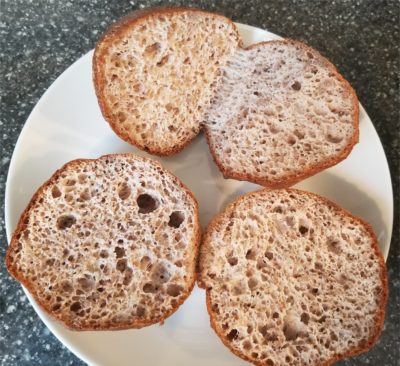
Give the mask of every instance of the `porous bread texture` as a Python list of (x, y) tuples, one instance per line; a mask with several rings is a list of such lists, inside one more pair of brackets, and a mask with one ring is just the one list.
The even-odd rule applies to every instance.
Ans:
[(211, 151), (217, 164), (225, 177), (251, 181), (273, 188), (286, 187), (339, 162), (347, 156), (358, 139), (358, 103), (356, 95), (350, 85), (342, 78), (333, 65), (314, 50), (299, 42), (289, 40), (258, 43), (247, 49), (238, 49), (223, 69), (223, 75), (213, 87), (215, 94), (204, 125)]
[(332, 203), (317, 195), (297, 190), (268, 190), (264, 189), (239, 198), (209, 224), (200, 250), (199, 275), (200, 285), (206, 289), (207, 305), (213, 327), (225, 345), (240, 357), (257, 365), (329, 365), (340, 359), (366, 351), (377, 339), (383, 326), (384, 310), (387, 298), (387, 279), (384, 261), (377, 244), (377, 240), (370, 226)]
[(6, 262), (9, 272), (26, 287), (45, 311), (72, 329), (83, 330), (138, 328), (162, 321), (174, 312), (190, 293), (195, 281), (195, 268), (200, 234), (197, 203), (191, 192), (187, 190), (177, 178), (165, 170), (156, 162), (129, 154), (115, 154), (92, 160), (78, 160), (70, 162), (59, 170), (39, 189), (22, 215), (7, 252)]
[(239, 43), (239, 36), (236, 28), (230, 20), (220, 15), (187, 8), (157, 8), (135, 13), (112, 26), (97, 44), (93, 60), (93, 75), (96, 92), (103, 115), (117, 134), (126, 141), (153, 154), (162, 155), (170, 155), (183, 149), (199, 132), (212, 96), (211, 84), (216, 80), (222, 66), (236, 49)]

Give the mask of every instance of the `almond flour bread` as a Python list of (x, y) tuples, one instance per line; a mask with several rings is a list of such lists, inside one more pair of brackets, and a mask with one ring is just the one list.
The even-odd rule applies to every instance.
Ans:
[(200, 251), (200, 285), (206, 289), (207, 304), (212, 326), (225, 345), (236, 355), (257, 365), (329, 365), (340, 359), (363, 352), (370, 348), (377, 339), (383, 326), (384, 310), (387, 298), (387, 276), (383, 258), (379, 250), (376, 237), (369, 225), (325, 199), (314, 194), (297, 190), (278, 190), (270, 191), (264, 189), (241, 197), (229, 206), (209, 224)]
[(137, 328), (161, 322), (175, 311), (191, 292), (195, 281), (195, 268), (200, 234), (197, 203), (191, 192), (174, 176), (154, 161), (129, 154), (106, 155), (96, 160), (76, 160), (68, 163), (55, 173), (35, 194), (21, 217), (7, 252), (6, 263), (9, 272), (25, 286), (45, 311), (71, 328), (77, 330), (103, 330)]
[(213, 157), (225, 177), (251, 181), (272, 188), (287, 187), (345, 159), (358, 139), (358, 103), (356, 94), (331, 63), (310, 47), (292, 40), (264, 42), (243, 48), (235, 25), (226, 17), (190, 8), (155, 8), (133, 13), (110, 27), (96, 45), (93, 61), (93, 76), (96, 93), (103, 115), (115, 132), (126, 141), (153, 154), (170, 155), (180, 151), (204, 128)]
[(238, 50), (223, 69), (223, 75), (214, 87), (215, 91), (211, 106), (207, 112), (205, 131), (214, 159), (225, 177), (251, 181), (272, 188), (287, 187), (324, 169), (336, 164), (348, 156), (354, 144), (358, 142), (358, 100), (353, 90), (332, 64), (311, 48), (299, 42), (288, 40), (259, 43), (244, 50)]
[(221, 67), (235, 51), (239, 43), (239, 36), (235, 25), (225, 17), (196, 9), (182, 8), (155, 8), (135, 12), (110, 27), (97, 44), (93, 58), (93, 79), (96, 92), (103, 115), (115, 132), (124, 140), (155, 155), (169, 155), (179, 152), (199, 133), (205, 112), (209, 105), (212, 94), (211, 84), (215, 81)]

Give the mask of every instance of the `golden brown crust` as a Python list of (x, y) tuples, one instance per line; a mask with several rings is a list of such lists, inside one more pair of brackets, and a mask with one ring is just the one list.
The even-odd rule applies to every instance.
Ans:
[[(347, 216), (363, 225), (373, 239), (372, 244), (372, 248), (376, 255), (379, 261), (380, 271), (380, 277), (382, 285), (382, 292), (378, 311), (376, 318), (375, 330), (368, 341), (362, 344), (354, 347), (348, 351), (334, 356), (330, 359), (323, 363), (315, 366), (328, 366), (340, 360), (350, 357), (358, 355), (367, 351), (373, 346), (380, 336), (384, 324), (385, 310), (388, 297), (388, 287), (387, 272), (385, 262), (383, 256), (379, 247), (377, 238), (370, 224), (360, 218), (355, 216), (335, 203), (317, 194), (297, 189), (282, 189), (288, 192), (295, 192), (316, 198), (343, 216)], [(206, 290), (206, 300), (207, 308), (210, 318), (210, 323), (212, 327), (225, 346), (233, 353), (241, 358), (258, 366), (262, 366), (266, 364), (251, 359), (233, 348), (221, 330), (217, 325), (213, 315), (212, 306), (210, 298), (210, 292), (201, 276), (201, 271), (198, 275), (198, 286)], [(233, 211), (237, 205), (251, 196), (255, 196), (270, 189), (264, 188), (256, 191), (251, 192), (239, 197), (233, 202), (228, 205), (223, 211), (213, 218), (206, 228), (201, 245), (202, 246), (210, 240), (211, 233), (217, 229), (222, 219)], [(200, 263), (199, 270), (201, 270), (201, 257), (199, 260)]]
[(238, 172), (225, 167), (218, 159), (210, 132), (205, 124), (204, 129), (207, 141), (214, 161), (226, 179), (230, 178), (243, 181), (247, 181), (262, 185), (268, 188), (276, 189), (289, 187), (309, 177), (337, 164), (346, 158), (350, 153), (355, 144), (359, 142), (359, 105), (356, 93), (347, 80), (339, 73), (334, 65), (317, 51), (310, 47), (300, 42), (289, 39), (284, 40), (266, 41), (250, 45), (250, 46), (244, 49), (250, 49), (264, 45), (269, 45), (274, 44), (281, 45), (290, 44), (295, 45), (307, 51), (317, 55), (319, 60), (323, 62), (325, 67), (329, 68), (334, 75), (344, 86), (346, 90), (351, 96), (353, 107), (353, 113), (352, 118), (354, 130), (352, 138), (344, 149), (338, 155), (311, 166), (306, 170), (299, 172), (289, 173), (284, 177), (279, 179), (271, 180), (253, 175), (249, 173)]
[(150, 147), (142, 144), (120, 128), (118, 122), (114, 120), (112, 113), (105, 100), (103, 89), (105, 84), (104, 70), (102, 67), (108, 47), (112, 43), (130, 28), (138, 25), (149, 18), (161, 15), (172, 16), (179, 13), (191, 12), (200, 13), (209, 16), (222, 19), (231, 25), (236, 31), (239, 45), (240, 43), (240, 38), (235, 24), (228, 18), (222, 15), (215, 13), (211, 13), (197, 8), (181, 7), (155, 7), (134, 11), (110, 26), (99, 40), (96, 45), (93, 57), (92, 67), (93, 79), (96, 94), (101, 111), (105, 119), (116, 134), (125, 141), (151, 154), (162, 156), (168, 156), (176, 154), (185, 148), (197, 135), (201, 129), (200, 122), (197, 131), (192, 138), (186, 140), (180, 144), (166, 149), (155, 147)]
[[(196, 264), (200, 243), (201, 235), (197, 200), (192, 192), (174, 175), (168, 171), (159, 163), (151, 159), (137, 156), (129, 153), (121, 154), (108, 154), (96, 159), (79, 159), (68, 162), (55, 172), (34, 194), (26, 208), (21, 215), (16, 228), (13, 234), (8, 248), (7, 249), (5, 261), (7, 269), (11, 275), (25, 287), (33, 297), (36, 303), (49, 315), (62, 323), (72, 330), (78, 330), (82, 331), (91, 330), (121, 330), (126, 329), (139, 328), (158, 323), (162, 323), (177, 310), (190, 294), (195, 284), (197, 275), (196, 270)], [(121, 156), (132, 157), (138, 160), (147, 161), (161, 168), (165, 174), (169, 176), (179, 187), (189, 194), (193, 201), (195, 210), (195, 216), (193, 220), (195, 227), (195, 231), (193, 237), (194, 250), (193, 257), (193, 279), (189, 286), (188, 290), (184, 292), (182, 297), (177, 301), (176, 306), (162, 316), (152, 319), (148, 319), (138, 320), (134, 322), (116, 325), (110, 324), (107, 326), (89, 326), (81, 327), (72, 322), (70, 318), (61, 314), (54, 313), (49, 306), (49, 304), (43, 301), (36, 295), (33, 284), (20, 273), (17, 269), (13, 259), (18, 246), (18, 236), (25, 230), (26, 226), (25, 221), (31, 209), (41, 197), (46, 188), (52, 185), (67, 168), (78, 166), (83, 163), (103, 159), (121, 157)]]

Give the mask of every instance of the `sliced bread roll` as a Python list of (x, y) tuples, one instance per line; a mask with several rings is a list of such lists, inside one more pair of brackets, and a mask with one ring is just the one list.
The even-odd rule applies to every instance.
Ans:
[(207, 304), (212, 326), (225, 345), (236, 355), (257, 365), (329, 365), (340, 359), (361, 353), (369, 349), (377, 339), (382, 329), (388, 290), (385, 264), (372, 229), (369, 225), (325, 199), (314, 194), (296, 190), (280, 190), (270, 191), (264, 189), (241, 197), (229, 206), (209, 224), (200, 251), (200, 285), (206, 289)]
[(155, 8), (133, 13), (110, 27), (96, 45), (93, 61), (93, 76), (96, 93), (103, 115), (115, 132), (126, 141), (153, 154), (170, 155), (180, 151), (204, 128), (215, 161), (225, 177), (251, 181), (272, 188), (287, 187), (345, 159), (358, 141), (358, 102), (355, 92), (332, 64), (311, 48), (299, 42), (289, 40), (257, 43), (244, 50), (235, 25), (226, 17), (190, 8)]
[(155, 155), (169, 155), (179, 152), (199, 133), (205, 112), (209, 105), (212, 91), (211, 85), (216, 79), (221, 67), (238, 47), (239, 39), (237, 29), (229, 19), (219, 15), (189, 8), (156, 8), (134, 12), (110, 27), (96, 45), (93, 61), (93, 76), (96, 93), (103, 115), (115, 132), (124, 140)]
[(92, 160), (76, 160), (68, 163), (55, 173), (35, 194), (20, 219), (7, 252), (6, 263), (9, 272), (28, 289), (40, 306), (49, 314), (74, 330), (102, 330), (138, 328), (163, 321), (177, 309), (190, 293), (195, 281), (195, 267), (200, 236), (197, 202), (190, 191), (175, 177), (156, 162), (129, 154), (115, 154)]
[(244, 50), (238, 50), (230, 59), (227, 65), (222, 68), (224, 76), (218, 80), (214, 86), (214, 98), (206, 116), (205, 130), (213, 157), (225, 177), (251, 181), (272, 188), (287, 187), (326, 168), (334, 165), (346, 158), (358, 140), (358, 101), (355, 93), (347, 81), (339, 74), (334, 66), (316, 51), (302, 43), (290, 40), (258, 43)]

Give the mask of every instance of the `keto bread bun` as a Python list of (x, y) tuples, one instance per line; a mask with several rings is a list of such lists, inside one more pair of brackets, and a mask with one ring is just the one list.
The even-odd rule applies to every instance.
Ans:
[(195, 270), (200, 234), (197, 203), (191, 192), (174, 176), (154, 161), (129, 154), (114, 154), (91, 160), (74, 160), (63, 166), (36, 192), (20, 219), (7, 251), (6, 262), (8, 271), (25, 286), (43, 310), (73, 330), (112, 330), (142, 327), (163, 321), (177, 309), (189, 295), (195, 282), (196, 274)]
[(225, 345), (236, 355), (257, 365), (329, 365), (339, 360), (368, 350), (378, 338), (383, 326), (385, 306), (388, 294), (386, 269), (374, 232), (369, 225), (326, 199), (311, 193), (292, 189), (282, 190), (268, 190), (264, 189), (241, 197), (231, 204), (208, 225), (200, 251), (200, 285), (206, 289), (206, 299), (212, 327)]

